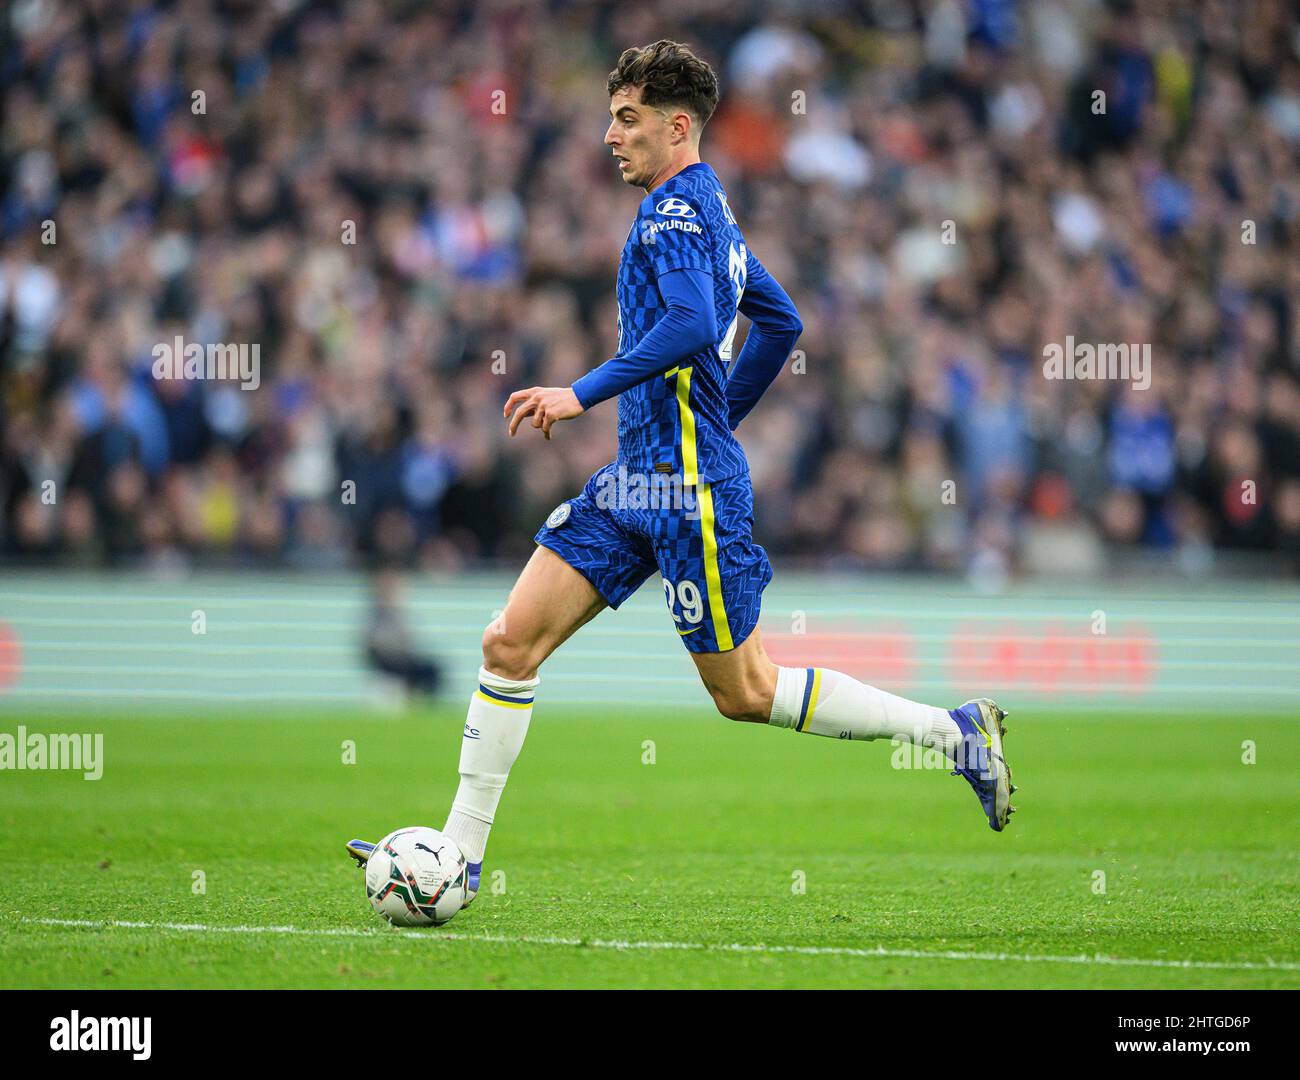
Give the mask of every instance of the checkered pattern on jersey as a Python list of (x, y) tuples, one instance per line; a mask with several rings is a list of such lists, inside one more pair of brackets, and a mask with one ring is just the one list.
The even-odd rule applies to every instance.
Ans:
[[(588, 481), (580, 495), (567, 503), (568, 513), (558, 525), (543, 525), (534, 540), (557, 554), (586, 577), (614, 609), (656, 572), (674, 586), (665, 590), (673, 620), (686, 648), (693, 652), (719, 652), (717, 617), (710, 604), (701, 515), (693, 489), (686, 489), (683, 506), (645, 505), (633, 498), (610, 498), (618, 489), (618, 462), (605, 466)], [(773, 576), (765, 550), (752, 542), (752, 488), (748, 475), (711, 483), (718, 570), (723, 604), (733, 647), (742, 643), (758, 624), (762, 592)], [(682, 589), (683, 582), (689, 582), (694, 594)], [(695, 608), (702, 616), (692, 621)]]
[[(619, 355), (634, 348), (668, 309), (656, 286), (657, 275), (676, 269), (699, 269), (712, 273), (717, 341), (721, 342), (737, 313), (736, 283), (730, 275), (735, 258), (743, 265), (744, 238), (727, 208), (721, 183), (709, 165), (697, 162), (664, 183), (642, 201), (621, 255), (616, 289), (619, 311)], [(651, 474), (657, 465), (682, 471), (681, 428), (676, 379), (656, 376), (620, 394), (618, 405), (619, 461), (629, 469)], [(700, 481), (714, 481), (748, 472), (743, 450), (731, 433), (726, 395), (726, 369), (715, 344), (684, 363), (692, 367), (689, 403), (695, 418), (697, 474)]]

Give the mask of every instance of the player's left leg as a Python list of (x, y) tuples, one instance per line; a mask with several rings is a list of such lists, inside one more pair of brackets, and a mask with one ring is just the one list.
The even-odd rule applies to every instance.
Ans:
[(511, 591), (502, 614), (489, 625), (482, 636), (482, 663), (464, 724), (459, 767), (460, 781), (443, 831), (459, 844), (470, 865), (471, 894), (476, 893), (487, 841), (510, 772), (521, 751), (529, 728), (542, 664), (568, 638), (605, 608), (606, 600), (583, 574), (548, 547), (537, 546)]
[[(442, 831), (457, 843), (468, 862), (468, 904), (477, 893), (487, 841), (510, 772), (523, 747), (530, 724), (540, 665), (565, 641), (606, 607), (607, 601), (584, 574), (546, 545), (537, 547), (509, 594), (504, 611), (485, 629), (476, 691), (471, 695), (461, 741), (459, 786)], [(345, 845), (349, 854), (363, 867), (376, 844), (355, 838)], [(618, 601), (608, 547), (602, 551), (606, 577), (589, 567), (590, 572), (604, 582)], [(578, 517), (594, 528), (588, 503), (575, 499)], [(584, 543), (567, 548), (551, 538), (550, 543), (565, 550), (570, 560), (578, 561)]]
[[(471, 696), (461, 743), (460, 783), (443, 831), (458, 844), (468, 863), (467, 889), (470, 901), (477, 894), (487, 842), (507, 777), (521, 749), (529, 726), (542, 663), (574, 633), (607, 606), (616, 609), (652, 575), (655, 565), (648, 539), (636, 535), (616, 519), (617, 505), (610, 506), (611, 477), (618, 475), (616, 462), (594, 473), (579, 495), (556, 507), (534, 538), (538, 546), (512, 589), (504, 611), (484, 632), (477, 690)], [(363, 866), (375, 845), (353, 839), (346, 849)]]

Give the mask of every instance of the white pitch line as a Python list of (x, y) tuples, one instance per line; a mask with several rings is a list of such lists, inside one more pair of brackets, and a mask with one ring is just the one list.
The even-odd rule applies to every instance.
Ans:
[(1115, 957), (1098, 954), (1069, 956), (969, 951), (934, 951), (878, 947), (814, 946), (612, 940), (460, 933), (444, 931), (363, 930), (352, 928), (305, 928), (289, 926), (241, 926), (117, 920), (21, 919), (23, 923), (59, 927), (98, 929), (114, 928), (160, 930), (188, 933), (270, 934), (316, 937), (370, 938), (393, 933), (432, 942), (456, 942), (519, 945), (581, 947), (619, 951), (692, 951), (712, 953), (771, 954), (996, 962), (1003, 961), (1210, 970), (1300, 970), (1300, 963), (1285, 961), (1213, 961)]

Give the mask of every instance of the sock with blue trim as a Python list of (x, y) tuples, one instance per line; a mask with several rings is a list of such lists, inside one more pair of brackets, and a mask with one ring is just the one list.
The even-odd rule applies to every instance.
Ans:
[(832, 669), (780, 667), (769, 724), (808, 733), (847, 740), (898, 739), (941, 749), (950, 754), (961, 741), (961, 731), (947, 710), (911, 701), (870, 686)]
[(464, 728), (459, 769), (460, 783), (443, 831), (455, 841), (469, 862), (482, 863), (489, 833), (508, 775), (523, 745), (531, 716), (535, 689), (541, 679), (517, 680), (506, 679), (480, 667), (479, 684), (471, 699)]

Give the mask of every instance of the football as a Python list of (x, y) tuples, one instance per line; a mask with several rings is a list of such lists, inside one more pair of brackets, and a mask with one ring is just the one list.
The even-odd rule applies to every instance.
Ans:
[(416, 826), (395, 830), (378, 842), (365, 867), (365, 886), (368, 899), (375, 912), (392, 924), (406, 926), (442, 925), (453, 917), (466, 903), (467, 863), (456, 843), (437, 829)]

